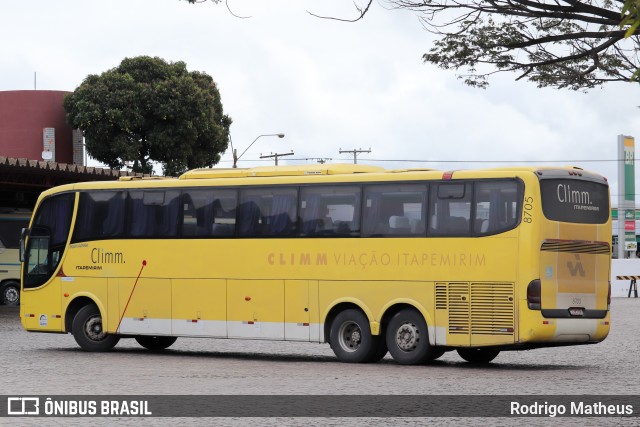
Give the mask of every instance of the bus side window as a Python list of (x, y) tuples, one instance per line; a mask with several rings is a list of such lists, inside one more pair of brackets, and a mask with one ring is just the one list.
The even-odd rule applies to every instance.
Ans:
[(215, 189), (190, 189), (184, 191), (182, 202), (183, 207), (182, 214), (182, 236), (195, 237), (221, 237), (234, 235), (235, 231), (235, 213), (237, 197), (237, 190)]
[(181, 236), (196, 236), (203, 235), (205, 230), (203, 214), (202, 210), (199, 211), (196, 207), (195, 202), (192, 195), (186, 192), (183, 195), (182, 205), (183, 203), (182, 218), (182, 223)]
[(300, 215), (300, 232), (302, 236), (310, 236), (319, 235), (323, 233), (325, 229), (325, 218), (321, 217), (321, 212), (327, 211), (325, 207), (320, 207), (321, 199), (320, 195), (313, 192), (305, 191), (304, 188), (301, 192)]
[(301, 224), (301, 236), (354, 236), (360, 232), (360, 209), (361, 191), (359, 186), (337, 186), (328, 186), (306, 187), (301, 188), (300, 218)]
[(447, 182), (433, 185), (434, 190), (431, 194), (430, 211), (432, 216), (429, 227), (429, 233), (434, 236), (451, 237), (461, 237), (470, 235), (471, 200), (472, 200), (472, 183), (468, 182), (451, 183)]
[(414, 235), (421, 236), (425, 235), (425, 229), (427, 185), (423, 184), (416, 184), (399, 183), (395, 184), (377, 184), (365, 186), (364, 199), (363, 234), (367, 236), (378, 237), (403, 235), (408, 236)]
[(130, 226), (129, 235), (132, 237), (151, 238), (160, 237), (177, 237), (178, 233), (178, 215), (180, 208), (180, 192), (177, 190), (158, 191), (137, 190), (129, 192), (131, 201), (129, 205), (129, 212)]
[(211, 227), (212, 235), (222, 237), (227, 236), (231, 236), (235, 234), (236, 213), (237, 197), (235, 190), (223, 190), (219, 191), (216, 191), (216, 196), (213, 203), (213, 222)]
[(475, 205), (476, 217), (475, 221), (474, 234), (479, 235), (486, 235), (495, 234), (506, 231), (516, 226), (518, 218), (518, 202), (519, 186), (516, 181), (497, 180), (493, 181), (476, 182), (475, 186)]
[(122, 191), (89, 191), (80, 193), (80, 198), (77, 216), (72, 241), (73, 242), (114, 238), (120, 238), (124, 236), (125, 210), (126, 193)]
[(247, 200), (240, 204), (238, 208), (239, 211), (238, 216), (239, 227), (238, 231), (240, 236), (251, 236), (260, 234), (261, 218), (261, 210), (255, 200)]
[(239, 234), (245, 236), (263, 236), (286, 237), (294, 235), (296, 228), (297, 212), (297, 188), (255, 188), (241, 190), (241, 201), (239, 215)]

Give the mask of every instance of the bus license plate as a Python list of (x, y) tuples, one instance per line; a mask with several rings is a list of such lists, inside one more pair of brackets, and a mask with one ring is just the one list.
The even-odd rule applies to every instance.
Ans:
[(573, 308), (569, 308), (570, 315), (573, 317), (583, 317), (584, 315), (584, 308), (580, 307), (571, 307)]

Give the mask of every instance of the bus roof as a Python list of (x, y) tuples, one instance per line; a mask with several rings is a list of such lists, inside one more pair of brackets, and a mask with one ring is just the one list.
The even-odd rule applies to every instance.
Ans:
[[(129, 177), (116, 181), (95, 181), (63, 185), (44, 191), (41, 198), (58, 192), (96, 189), (180, 187), (187, 185), (211, 185), (213, 180), (222, 185), (268, 184), (264, 179), (270, 184), (280, 184), (309, 182), (315, 176), (328, 183), (343, 182), (359, 182), (371, 180), (380, 182), (402, 180), (442, 180), (469, 179), (490, 177), (501, 178), (519, 176), (529, 173), (542, 178), (559, 178), (565, 176), (573, 176), (605, 183), (607, 179), (595, 173), (569, 166), (520, 166), (485, 169), (466, 169), (445, 171), (424, 168), (404, 169), (387, 169), (377, 166), (354, 164), (321, 164), (315, 165), (275, 166), (239, 169), (223, 168), (213, 168), (197, 169), (186, 172), (177, 178), (165, 177), (157, 177), (143, 178)], [(261, 177), (259, 184), (254, 180)]]
[(301, 176), (308, 175), (326, 175), (349, 174), (379, 172), (385, 172), (384, 168), (376, 166), (351, 164), (320, 164), (316, 165), (277, 166), (269, 167), (259, 167), (243, 169), (217, 168), (208, 168), (191, 170), (181, 175), (178, 179), (200, 179), (223, 178), (250, 177)]

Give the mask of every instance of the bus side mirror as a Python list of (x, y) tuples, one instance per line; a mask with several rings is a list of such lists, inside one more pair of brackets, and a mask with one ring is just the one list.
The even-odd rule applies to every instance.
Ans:
[(25, 260), (25, 247), (26, 249), (25, 241), (29, 234), (29, 229), (27, 228), (22, 228), (21, 233), (20, 243), (19, 254), (20, 262), (24, 262)]

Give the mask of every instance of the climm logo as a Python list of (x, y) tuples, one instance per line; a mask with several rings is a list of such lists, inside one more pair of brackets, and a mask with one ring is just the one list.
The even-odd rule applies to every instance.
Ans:
[(124, 256), (122, 252), (115, 252), (107, 251), (103, 248), (93, 248), (91, 252), (91, 262), (94, 264), (125, 264)]
[(590, 195), (588, 191), (571, 190), (570, 185), (566, 184), (558, 184), (557, 189), (557, 195), (559, 203), (564, 203), (584, 205), (591, 205), (592, 203)]

